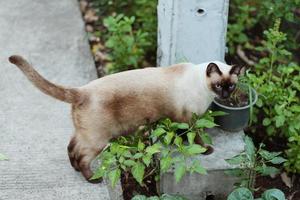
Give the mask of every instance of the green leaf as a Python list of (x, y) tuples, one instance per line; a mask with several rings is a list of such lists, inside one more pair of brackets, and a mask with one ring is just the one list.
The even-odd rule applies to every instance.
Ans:
[(152, 146), (148, 146), (145, 151), (149, 154), (152, 155), (156, 153), (160, 152), (161, 145), (157, 143), (153, 144)]
[(128, 150), (127, 150), (123, 152), (122, 156), (126, 157), (127, 158), (131, 158), (132, 156), (131, 152)]
[(249, 189), (245, 188), (239, 188), (235, 189), (228, 197), (227, 200), (254, 200), (253, 194), (252, 193)]
[(169, 118), (166, 118), (162, 120), (161, 123), (168, 127), (170, 126), (172, 122), (171, 121)]
[(195, 144), (193, 144), (191, 145), (186, 148), (187, 153), (191, 155), (196, 154), (198, 154), (206, 152), (207, 149), (201, 146), (202, 145)]
[(171, 124), (171, 128), (176, 129), (176, 130), (179, 129), (188, 129), (189, 127), (190, 126), (186, 123), (180, 123), (174, 122)]
[(194, 162), (193, 167), (194, 171), (200, 174), (207, 174), (207, 172), (205, 168), (201, 165), (199, 161), (195, 161), (197, 162)]
[(225, 161), (230, 164), (233, 165), (239, 165), (243, 163), (248, 161), (247, 158), (248, 157), (244, 154), (239, 154), (241, 155), (234, 156), (233, 158), (227, 159)]
[(202, 140), (205, 144), (209, 144), (212, 145), (212, 139), (210, 135), (208, 133), (204, 132), (200, 134), (200, 136)]
[(210, 113), (210, 116), (214, 117), (217, 116), (221, 116), (228, 115), (228, 113), (221, 111), (214, 111)]
[(196, 121), (196, 128), (212, 128), (216, 126), (218, 125), (213, 122), (209, 120), (205, 119), (200, 119)]
[(268, 118), (264, 118), (263, 123), (264, 126), (267, 126), (271, 124), (271, 120)]
[(179, 128), (177, 129), (188, 129), (189, 127), (190, 126), (186, 123), (179, 123), (177, 127)]
[(97, 179), (102, 178), (107, 170), (105, 167), (101, 166), (100, 165), (98, 169), (97, 167), (97, 169), (93, 175), (90, 179), (90, 180), (94, 180)]
[(146, 145), (142, 142), (140, 141), (142, 140), (139, 140), (138, 145), (138, 150), (140, 151), (144, 150), (145, 146)]
[(282, 115), (278, 115), (280, 116), (276, 116), (275, 119), (275, 125), (277, 128), (283, 126), (285, 121), (285, 117)]
[(186, 167), (185, 163), (178, 163), (175, 168), (175, 179), (177, 183), (179, 182), (184, 175), (186, 171)]
[(133, 166), (137, 163), (135, 161), (128, 159), (129, 160), (125, 160), (123, 164), (129, 167)]
[(171, 166), (172, 162), (172, 158), (169, 156), (161, 158), (160, 163), (160, 167), (162, 171), (162, 172), (166, 172)]
[(147, 167), (150, 165), (152, 156), (150, 154), (146, 154), (146, 155), (142, 157), (143, 162), (144, 162)]
[(119, 159), (119, 163), (123, 163), (125, 159), (122, 155)]
[(258, 172), (264, 176), (269, 176), (278, 174), (280, 171), (280, 170), (272, 166), (267, 166), (264, 164), (261, 166), (259, 166), (255, 168)]
[(131, 172), (133, 176), (136, 180), (138, 183), (142, 184), (143, 179), (145, 171), (145, 167), (143, 163), (139, 162), (137, 162), (136, 165), (133, 166), (131, 170)]
[(290, 109), (292, 112), (296, 112), (300, 113), (300, 106), (298, 105), (294, 105), (290, 107)]
[(281, 154), (281, 152), (270, 152), (262, 149), (258, 152), (261, 157), (268, 161), (271, 160)]
[(245, 170), (244, 170), (237, 168), (235, 169), (229, 169), (225, 171), (225, 174), (232, 176), (239, 177), (243, 177), (245, 174)]
[(146, 196), (142, 195), (138, 195), (134, 196), (131, 200), (148, 200)]
[(251, 162), (254, 162), (255, 158), (255, 153), (256, 149), (252, 140), (249, 136), (245, 136), (244, 140), (245, 142), (245, 151), (248, 157)]
[(111, 143), (110, 148), (111, 153), (113, 154), (117, 154), (119, 150), (120, 149), (119, 144), (114, 142), (115, 143)]
[(194, 141), (196, 134), (195, 132), (188, 132), (187, 135), (189, 144), (192, 145), (190, 144), (194, 144)]
[(174, 142), (175, 145), (179, 147), (183, 146), (182, 145), (182, 141), (183, 141), (181, 137), (177, 136), (176, 135)]
[(160, 198), (156, 196), (151, 196), (153, 197), (148, 197), (148, 199), (146, 200), (160, 200)]
[(164, 143), (165, 141), (166, 145), (169, 145), (171, 142), (175, 134), (174, 132), (167, 132), (167, 134), (164, 138)]
[(160, 199), (161, 200), (189, 200), (181, 196), (177, 195), (163, 194)]
[(119, 179), (120, 179), (121, 173), (121, 171), (118, 167), (117, 169), (110, 171), (108, 174), (109, 179), (111, 182), (112, 187), (114, 187)]
[(8, 157), (3, 154), (0, 153), (0, 161), (4, 160), (8, 160)]
[(256, 104), (260, 109), (263, 105), (263, 103), (261, 99), (259, 98), (258, 97)]
[(142, 153), (136, 153), (133, 157), (134, 159), (138, 159), (144, 156), (144, 154)]
[(271, 125), (268, 126), (266, 132), (267, 130), (268, 135), (274, 135), (275, 131), (275, 127)]
[(162, 128), (158, 128), (154, 130), (152, 134), (157, 137), (158, 137), (165, 133), (166, 131)]
[(273, 164), (280, 164), (286, 162), (287, 160), (282, 157), (276, 157), (271, 160), (269, 161)]
[(268, 189), (270, 190), (266, 190), (262, 195), (262, 199), (265, 200), (284, 200), (286, 199), (284, 194), (281, 190), (277, 189)]

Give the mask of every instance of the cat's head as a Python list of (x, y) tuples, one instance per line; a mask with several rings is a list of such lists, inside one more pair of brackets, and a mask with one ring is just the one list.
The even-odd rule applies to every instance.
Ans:
[(235, 89), (238, 81), (238, 76), (244, 73), (245, 69), (245, 67), (243, 67), (236, 65), (231, 66), (220, 62), (212, 62), (208, 64), (206, 71), (206, 77), (208, 88), (219, 98), (225, 99), (228, 98)]

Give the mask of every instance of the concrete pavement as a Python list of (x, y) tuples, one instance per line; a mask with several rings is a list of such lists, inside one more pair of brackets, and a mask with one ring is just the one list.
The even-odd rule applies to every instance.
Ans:
[(80, 173), (74, 171), (69, 163), (67, 153), (67, 145), (73, 130), (73, 126), (70, 119), (70, 105), (56, 100), (43, 94), (34, 87), (16, 67), (8, 62), (7, 58), (13, 54), (20, 54), (29, 60), (43, 76), (56, 83), (72, 86), (82, 85), (96, 78), (96, 72), (90, 52), (82, 19), (78, 6), (77, 0), (0, 0), (0, 7), (0, 142), (0, 152), (9, 157), (9, 161), (0, 161), (0, 200), (48, 200), (52, 199), (73, 200), (81, 199), (106, 200), (111, 199), (106, 184), (91, 184), (86, 182)]

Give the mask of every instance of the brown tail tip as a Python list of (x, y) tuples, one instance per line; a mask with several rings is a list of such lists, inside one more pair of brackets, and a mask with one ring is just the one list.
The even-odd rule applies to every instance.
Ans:
[(24, 62), (24, 60), (21, 56), (17, 55), (13, 55), (9, 57), (9, 61), (13, 64), (17, 64), (16, 65), (20, 64)]

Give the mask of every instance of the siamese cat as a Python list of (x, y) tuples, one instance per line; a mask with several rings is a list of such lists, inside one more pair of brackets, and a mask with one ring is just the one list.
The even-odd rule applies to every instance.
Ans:
[(127, 71), (106, 76), (102, 78), (92, 81), (86, 85), (79, 87), (68, 87), (62, 86), (52, 83), (41, 76), (25, 59), (20, 56), (14, 55), (9, 58), (9, 61), (17, 66), (34, 85), (44, 93), (72, 105), (72, 117), (75, 128), (74, 134), (72, 137), (68, 146), (68, 154), (71, 164), (75, 170), (80, 171), (85, 178), (89, 181), (93, 174), (90, 168), (90, 163), (101, 151), (108, 143), (110, 139), (132, 132), (140, 126), (149, 123), (154, 122), (162, 118), (167, 117), (175, 121), (182, 122), (188, 122), (191, 118), (193, 113), (200, 115), (204, 113), (212, 102), (214, 97), (227, 98), (234, 91), (239, 75), (243, 69), (238, 66), (231, 66), (218, 61), (196, 65), (191, 63), (183, 63), (165, 67), (139, 69)]

